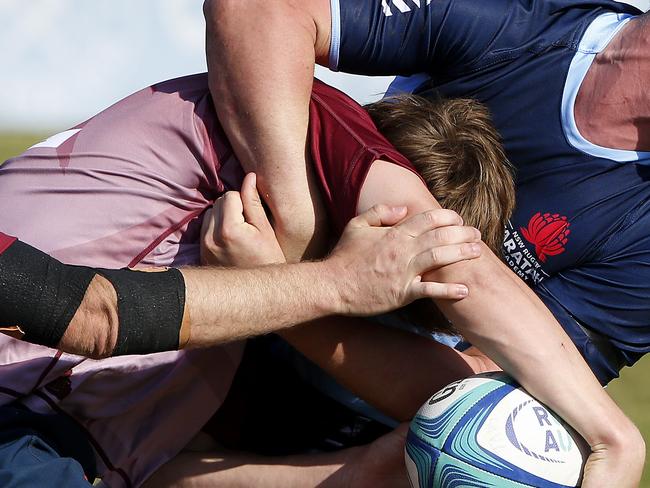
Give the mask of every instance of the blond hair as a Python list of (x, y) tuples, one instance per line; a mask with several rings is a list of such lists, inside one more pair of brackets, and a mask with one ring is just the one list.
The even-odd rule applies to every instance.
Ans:
[(505, 155), (499, 136), (490, 119), (489, 111), (483, 104), (471, 99), (441, 99), (431, 100), (412, 95), (402, 95), (371, 104), (365, 107), (379, 130), (402, 154), (410, 160), (425, 181), (430, 192), (444, 208), (452, 209), (462, 216), (466, 224), (474, 226), (481, 231), (483, 240), (496, 255), (501, 256), (504, 227), (514, 208), (515, 196), (512, 166)]
[[(488, 108), (473, 99), (437, 99), (431, 100), (412, 95), (402, 95), (371, 104), (365, 107), (379, 130), (401, 153), (409, 159), (426, 183), (429, 190), (442, 207), (454, 210), (461, 216), (466, 224), (474, 226), (481, 231), (483, 241), (497, 256), (501, 256), (503, 236), (506, 223), (512, 213), (515, 203), (513, 168), (505, 155), (499, 136), (491, 121)], [(431, 300), (417, 300), (399, 311), (400, 315), (411, 323), (432, 331), (457, 332)]]

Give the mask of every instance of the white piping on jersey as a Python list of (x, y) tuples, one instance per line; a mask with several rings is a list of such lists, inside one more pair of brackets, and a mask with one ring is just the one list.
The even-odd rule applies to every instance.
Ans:
[(577, 150), (596, 157), (608, 159), (619, 162), (637, 162), (650, 165), (650, 152), (614, 149), (597, 145), (586, 140), (578, 130), (574, 114), (575, 102), (580, 87), (596, 55), (604, 50), (609, 43), (625, 24), (631, 20), (634, 16), (627, 14), (608, 12), (597, 17), (585, 31), (568, 71), (562, 99), (561, 116), (563, 129), (568, 142)]
[(340, 8), (339, 0), (330, 0), (331, 18), (331, 35), (328, 67), (333, 71), (338, 71), (339, 56), (340, 50), (341, 27)]

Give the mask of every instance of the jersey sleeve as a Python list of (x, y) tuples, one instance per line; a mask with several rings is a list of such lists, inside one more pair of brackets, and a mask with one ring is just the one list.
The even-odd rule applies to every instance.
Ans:
[(329, 58), (329, 66), (332, 70), (371, 75), (411, 74), (428, 70), (428, 66), (433, 57), (435, 46), (431, 33), (435, 31), (431, 16), (432, 9), (426, 0), (421, 1), (422, 8), (417, 8), (411, 0), (331, 0), (332, 30)]
[(488, 50), (507, 19), (512, 17), (517, 8), (516, 0), (493, 0), (487, 9), (483, 0), (331, 0), (332, 32), (330, 48), (330, 68), (347, 72), (372, 75), (409, 75), (422, 72), (444, 73), (449, 68), (456, 69), (471, 62)]
[(334, 88), (315, 80), (310, 106), (310, 153), (320, 187), (334, 230), (340, 234), (348, 221), (355, 216), (360, 193), (367, 174), (373, 162), (377, 160), (383, 160), (403, 167), (417, 174), (411, 163), (402, 155), (379, 133), (367, 112), (353, 100)]
[(487, 3), (483, 0), (331, 0), (332, 28), (329, 57), (330, 69), (369, 75), (410, 75), (424, 72), (442, 80), (473, 72), (479, 61), (487, 67), (506, 62), (518, 53), (538, 49), (540, 45), (550, 45), (558, 39), (546, 38), (555, 31), (552, 27), (565, 8), (576, 7), (576, 11), (599, 4), (616, 4), (602, 0), (492, 0)]

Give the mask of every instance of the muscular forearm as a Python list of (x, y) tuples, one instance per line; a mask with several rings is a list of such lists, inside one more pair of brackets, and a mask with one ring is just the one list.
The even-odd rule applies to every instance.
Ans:
[(0, 329), (14, 336), (71, 353), (96, 358), (119, 354), (141, 354), (175, 349), (184, 346), (210, 346), (272, 331), (291, 325), (342, 311), (348, 304), (339, 293), (339, 287), (347, 282), (342, 276), (355, 279), (349, 270), (343, 269), (345, 259), (290, 265), (278, 265), (246, 270), (223, 269), (149, 270), (163, 272), (141, 272), (129, 270), (108, 270), (66, 265), (38, 250), (18, 241), (9, 241), (0, 254), (0, 282), (5, 283), (0, 299)]
[[(614, 463), (630, 462), (629, 481), (616, 486), (636, 486), (635, 479), (640, 475), (639, 466), (643, 467), (644, 443), (637, 429), (605, 392), (572, 342), (547, 308), (530, 292), (521, 290), (521, 283), (504, 266), (494, 258), (482, 263), (480, 269), (455, 265), (436, 276), (441, 279), (463, 279), (471, 290), (469, 298), (453, 305), (439, 303), (440, 307), (469, 340), (485, 352), (505, 370), (515, 377), (530, 393), (555, 411), (584, 437), (595, 453), (590, 462), (600, 457)], [(602, 480), (601, 475), (586, 469), (584, 486), (603, 486), (613, 484)], [(622, 478), (611, 469), (602, 471), (617, 480)]]
[[(207, 56), (210, 86), (218, 114), (233, 146), (245, 166), (267, 160), (278, 166), (304, 159), (308, 114), (308, 106), (314, 69), (314, 46), (317, 26), (305, 15), (295, 15), (302, 10), (292, 6), (290, 2), (239, 2), (235, 0), (207, 1), (204, 5), (207, 28)], [(265, 86), (273, 86), (273, 93), (267, 92)], [(286, 134), (295, 134), (289, 141), (285, 139)], [(283, 144), (273, 144), (274, 138)], [(238, 107), (247, 107), (242, 112)]]
[(335, 313), (340, 309), (340, 297), (337, 290), (336, 273), (325, 261), (295, 265), (280, 265), (248, 270), (243, 269), (221, 270), (187, 269), (183, 270), (187, 288), (186, 310), (192, 325), (188, 347), (201, 347), (275, 331), (294, 324)]
[(551, 407), (585, 437), (592, 446), (602, 443), (609, 444), (619, 440), (599, 437), (604, 435), (615, 434), (613, 430), (596, 428), (603, 418), (611, 419), (612, 425), (625, 426), (630, 423), (603, 390), (570, 339), (547, 308), (530, 292), (522, 290), (519, 281), (493, 256), (486, 256), (475, 262), (455, 264), (435, 274), (435, 279), (463, 280), (471, 291), (467, 299), (453, 304), (441, 302), (437, 304), (469, 341), (476, 345), (513, 376), (532, 394)]
[[(438, 226), (455, 225), (460, 218), (452, 212), (441, 210), (434, 216), (421, 214), (392, 227), (381, 227), (396, 224), (405, 214), (406, 208), (378, 206), (350, 221), (337, 245), (326, 260), (319, 262), (273, 265), (251, 269), (202, 268), (159, 272), (115, 271), (67, 266), (28, 246), (22, 246), (26, 255), (42, 261), (43, 266), (34, 268), (32, 276), (27, 276), (20, 264), (22, 254), (4, 253), (0, 276), (20, 288), (40, 286), (55, 309), (76, 310), (74, 317), (54, 320), (62, 338), (52, 343), (69, 352), (100, 357), (112, 354), (141, 354), (185, 347), (204, 347), (265, 333), (332, 314), (371, 315), (397, 308), (415, 299), (434, 296), (439, 293), (416, 278), (435, 264), (428, 251), (435, 241), (430, 230)], [(47, 338), (50, 334), (49, 320), (26, 313), (17, 300), (29, 305), (33, 297), (20, 298), (15, 294), (15, 299), (7, 298), (0, 304), (9, 311), (5, 319), (17, 324), (27, 325)], [(63, 282), (68, 274), (85, 278), (71, 293), (69, 283), (57, 297), (58, 288), (49, 284)]]
[[(239, 270), (199, 268), (182, 270), (186, 288), (183, 324), (179, 334), (179, 346), (184, 347), (206, 347), (275, 331), (293, 324), (310, 320), (340, 311), (341, 301), (336, 285), (337, 275), (329, 263), (317, 262), (298, 265), (285, 265), (246, 270)], [(111, 356), (116, 344), (119, 330), (117, 295), (109, 282), (101, 276), (96, 276), (88, 288), (83, 300), (58, 346), (63, 351), (95, 358)], [(139, 298), (147, 304), (148, 298), (145, 294)], [(320, 287), (311, 286), (318, 280)]]
[[(317, 262), (269, 266), (257, 269), (239, 269), (221, 270), (219, 276), (208, 274), (203, 270), (184, 270), (187, 287), (187, 309), (192, 328), (189, 345), (198, 346), (207, 345), (215, 341), (244, 337), (278, 330), (291, 325), (338, 313), (349, 315), (371, 315), (395, 309), (420, 297), (444, 296), (457, 297), (458, 287), (453, 285), (443, 289), (433, 289), (419, 280), (420, 274), (438, 264), (430, 251), (437, 243), (437, 236), (431, 229), (450, 226), (459, 231), (461, 236), (471, 229), (457, 228), (460, 218), (453, 212), (442, 210), (414, 216), (390, 228), (377, 228), (382, 224), (394, 224), (405, 215), (406, 207), (376, 206), (351, 221), (346, 228), (338, 244), (325, 261)], [(464, 250), (467, 237), (462, 237), (458, 248)], [(230, 228), (231, 236), (239, 235), (234, 229)], [(219, 310), (228, 310), (222, 317)]]
[(294, 261), (306, 253), (312, 256), (323, 248), (323, 232), (315, 236), (316, 224), (325, 222), (326, 217), (306, 161), (306, 148), (309, 102), (314, 71), (315, 41), (319, 27), (305, 12), (311, 0), (295, 5), (291, 2), (276, 2), (223, 0), (213, 1), (207, 0), (204, 5), (207, 27), (207, 54), (210, 87), (219, 117), (231, 143), (245, 170), (257, 172), (260, 192), (271, 211), (277, 236), (289, 261)]

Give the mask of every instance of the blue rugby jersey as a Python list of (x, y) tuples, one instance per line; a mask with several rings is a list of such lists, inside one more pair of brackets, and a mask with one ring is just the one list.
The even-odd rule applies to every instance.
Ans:
[[(567, 85), (568, 70), (577, 70), (578, 86), (597, 50), (604, 48), (607, 42), (582, 43), (585, 32), (600, 17), (610, 18), (600, 29), (612, 36), (628, 15), (641, 14), (636, 8), (608, 0), (340, 0), (332, 0), (333, 32), (330, 60), (331, 68), (367, 74), (402, 74), (427, 73), (429, 81), (418, 78), (418, 93), (477, 98), (489, 107), (509, 157), (517, 169), (517, 208), (505, 232), (504, 249), (505, 260), (512, 270), (531, 285), (577, 343), (576, 322), (605, 336), (617, 347), (624, 361), (631, 364), (650, 348), (650, 168), (641, 164), (650, 154), (611, 150), (577, 142), (575, 131), (570, 127), (572, 118), (571, 89), (577, 91), (576, 83)], [(590, 344), (577, 344), (594, 369)], [(604, 383), (616, 375), (617, 371), (595, 372)]]

